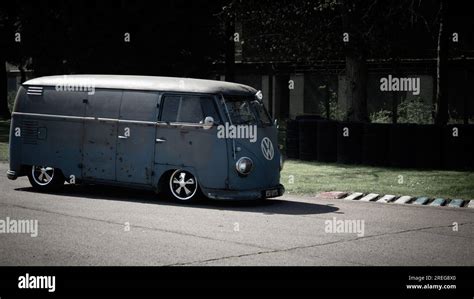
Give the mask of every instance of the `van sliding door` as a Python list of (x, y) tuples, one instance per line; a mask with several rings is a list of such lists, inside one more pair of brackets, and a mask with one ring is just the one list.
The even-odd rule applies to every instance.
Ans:
[(157, 116), (158, 94), (152, 92), (130, 91), (124, 91), (120, 111), (118, 130), (116, 166), (117, 181), (128, 183), (151, 185), (152, 180), (154, 157), (156, 124)]
[(111, 181), (116, 179), (115, 163), (116, 153), (116, 145), (119, 110), (122, 97), (122, 91), (116, 90), (102, 90), (98, 89), (93, 95), (89, 95), (86, 105), (86, 118), (84, 122), (84, 129), (83, 152), (82, 175), (84, 179), (93, 179)]

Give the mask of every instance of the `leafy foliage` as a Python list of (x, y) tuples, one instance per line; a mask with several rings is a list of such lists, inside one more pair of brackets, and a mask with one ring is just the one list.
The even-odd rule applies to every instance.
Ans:
[(339, 106), (337, 99), (337, 95), (334, 91), (330, 93), (329, 106), (329, 115), (327, 115), (325, 103), (320, 101), (319, 106), (319, 111), (321, 112), (321, 116), (333, 120), (343, 121), (345, 113)]
[[(433, 124), (433, 107), (430, 105), (425, 103), (421, 97), (417, 97), (413, 99), (407, 99), (403, 101), (399, 104), (397, 108), (398, 114), (397, 122), (400, 123), (427, 124)], [(392, 123), (392, 112), (387, 110), (382, 109), (381, 111), (375, 112), (370, 115), (371, 122), (376, 123)]]
[(16, 96), (16, 91), (11, 91), (9, 92), (8, 93), (8, 106), (11, 112), (13, 109), (13, 107)]
[(408, 99), (401, 102), (398, 107), (398, 122), (401, 123), (429, 124), (433, 124), (433, 118), (432, 116), (433, 110), (431, 106), (424, 103), (422, 98), (418, 97), (408, 100)]
[[(95, 2), (66, 0), (46, 4), (35, 1), (23, 1), (20, 6), (16, 4), (1, 8), (0, 11), (6, 11), (10, 25), (7, 29), (6, 35), (10, 45), (6, 61), (19, 60), (18, 53), (25, 57), (32, 57), (30, 68), (34, 69), (36, 76), (53, 74), (84, 73), (103, 73), (207, 77), (212, 64), (223, 50), (218, 19), (216, 15), (222, 8), (219, 2), (193, 2), (182, 0), (166, 0), (157, 2), (141, 1), (107, 1)], [(21, 43), (13, 43), (14, 32), (21, 32)], [(124, 40), (125, 33), (130, 33), (130, 43)]]
[[(430, 56), (434, 52), (425, 52), (427, 48), (435, 49), (436, 41), (432, 34), (433, 20), (437, 17), (436, 5), (431, 5), (425, 1), (400, 0), (380, 1), (327, 0), (305, 1), (297, 1), (285, 0), (280, 1), (264, 0), (234, 0), (224, 7), (223, 18), (230, 18), (242, 23), (243, 29), (243, 47), (244, 57), (247, 61), (286, 62), (313, 64), (321, 60), (339, 60), (344, 59), (345, 45), (343, 41), (343, 15), (347, 8), (350, 12), (350, 44), (362, 51), (366, 51), (369, 58), (391, 58), (397, 56)], [(386, 20), (392, 20), (396, 22), (396, 27), (393, 22)]]
[(370, 121), (373, 123), (392, 123), (392, 112), (387, 110), (381, 109), (380, 111), (374, 112), (370, 115)]

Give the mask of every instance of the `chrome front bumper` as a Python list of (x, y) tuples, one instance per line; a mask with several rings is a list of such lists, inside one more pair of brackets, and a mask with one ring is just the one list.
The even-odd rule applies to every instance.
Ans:
[(8, 170), (6, 173), (8, 179), (12, 180), (16, 180), (17, 178), (18, 177), (16, 172), (12, 170)]
[[(243, 191), (237, 190), (232, 190), (210, 189), (204, 189), (202, 190), (206, 197), (217, 200), (254, 200), (281, 196), (284, 194), (285, 190), (284, 186), (281, 184), (270, 188), (255, 190), (247, 190)], [(272, 191), (270, 197), (265, 192), (270, 190)]]

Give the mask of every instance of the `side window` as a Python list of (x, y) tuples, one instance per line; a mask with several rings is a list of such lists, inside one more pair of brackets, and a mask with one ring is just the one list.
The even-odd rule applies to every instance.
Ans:
[(191, 96), (185, 96), (181, 98), (181, 100), (177, 120), (177, 122), (198, 123), (203, 120), (204, 117), (199, 97)]
[(164, 100), (162, 113), (161, 117), (161, 121), (168, 122), (176, 122), (179, 108), (180, 101), (181, 97), (179, 96), (166, 96)]
[(173, 95), (171, 96), (165, 96), (162, 110), (161, 121), (170, 122), (197, 123), (203, 123), (205, 116), (212, 116), (217, 123), (220, 119), (219, 115), (217, 111), (212, 97), (206, 96), (192, 96), (188, 95), (178, 96)]
[(153, 92), (131, 91), (124, 91), (122, 99), (121, 107), (120, 112), (120, 119), (131, 120), (145, 121), (149, 121), (154, 122), (157, 118), (157, 112), (158, 94)]
[(210, 116), (214, 119), (215, 123), (220, 123), (221, 121), (213, 98), (211, 97), (201, 97), (201, 103), (204, 116), (204, 118), (208, 116)]

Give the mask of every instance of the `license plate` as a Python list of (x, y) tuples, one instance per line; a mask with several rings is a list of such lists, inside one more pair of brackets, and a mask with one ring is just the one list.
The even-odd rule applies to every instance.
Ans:
[(265, 197), (271, 197), (278, 196), (279, 194), (278, 189), (273, 189), (269, 190), (266, 190), (265, 193)]

